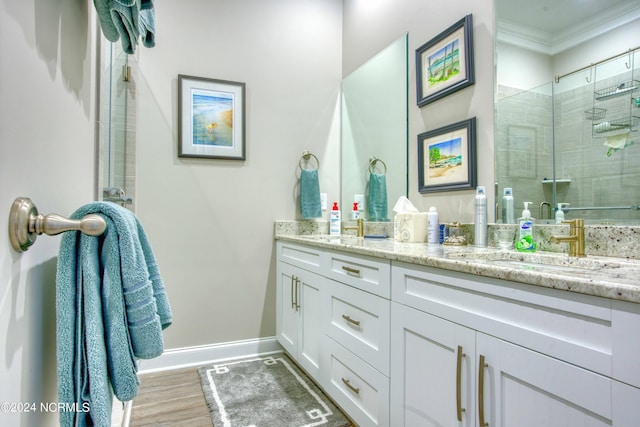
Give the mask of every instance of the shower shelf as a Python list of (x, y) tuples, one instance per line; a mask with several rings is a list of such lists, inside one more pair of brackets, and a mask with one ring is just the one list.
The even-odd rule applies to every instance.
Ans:
[(637, 128), (640, 117), (631, 116), (628, 117), (607, 121), (602, 122), (592, 125), (593, 137), (600, 137), (610, 135), (624, 131), (633, 131)]
[(630, 80), (617, 85), (611, 86), (605, 88), (594, 92), (594, 96), (596, 101), (601, 101), (615, 97), (626, 95), (637, 90), (640, 86), (640, 81), (636, 80)]
[(600, 120), (604, 119), (606, 116), (607, 110), (602, 108), (592, 108), (592, 109), (585, 111), (585, 117), (586, 119), (591, 121)]

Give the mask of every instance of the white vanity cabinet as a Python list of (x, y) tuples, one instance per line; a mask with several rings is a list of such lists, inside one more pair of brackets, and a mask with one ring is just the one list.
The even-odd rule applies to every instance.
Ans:
[(392, 266), (391, 377), (391, 426), (438, 425), (480, 426), (486, 423), (490, 426), (625, 426), (640, 403), (640, 390), (613, 378), (613, 347), (615, 331), (623, 325), (614, 324), (610, 300), (453, 272), (397, 263)]
[(326, 274), (336, 280), (330, 280), (326, 289), (323, 306), (323, 323), (325, 334), (321, 365), (326, 368), (326, 374), (320, 381), (327, 392), (349, 415), (360, 427), (389, 426), (389, 366), (390, 290), (390, 262), (385, 260), (326, 251)]
[(621, 301), (430, 267), (278, 240), (277, 337), (281, 344), (359, 426), (425, 426), (512, 427), (639, 426), (640, 385), (640, 305)]
[(320, 269), (320, 251), (303, 246), (277, 243), (278, 253), (276, 295), (276, 335), (279, 342), (292, 357), (314, 378), (320, 378), (320, 360), (322, 328), (321, 323), (321, 294), (325, 279), (317, 273)]
[(276, 329), (278, 341), (285, 349), (327, 393), (360, 426), (389, 426), (389, 374), (390, 280), (390, 262), (370, 257), (347, 254), (279, 241), (277, 245), (278, 258), (277, 267), (277, 320)]

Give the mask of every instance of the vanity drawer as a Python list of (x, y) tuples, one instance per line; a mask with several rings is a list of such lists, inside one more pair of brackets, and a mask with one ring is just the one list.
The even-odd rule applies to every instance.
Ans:
[(386, 298), (390, 298), (390, 261), (353, 254), (348, 254), (327, 251), (325, 254), (325, 264), (323, 271), (326, 276), (338, 281)]
[(378, 371), (360, 359), (325, 334), (324, 339), (324, 364), (327, 377), (323, 383), (324, 388), (328, 393), (349, 415), (360, 427), (372, 426), (389, 426), (389, 379)]
[(278, 241), (277, 244), (277, 254), (278, 260), (304, 269), (310, 271), (318, 273), (321, 267), (321, 251), (310, 247), (293, 243)]
[(389, 376), (389, 359), (390, 301), (380, 297), (329, 279), (323, 305), (323, 313), (326, 334), (384, 374)]

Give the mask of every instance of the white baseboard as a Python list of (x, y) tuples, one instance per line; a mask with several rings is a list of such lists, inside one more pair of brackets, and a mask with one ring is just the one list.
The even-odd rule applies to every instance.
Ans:
[(241, 357), (250, 357), (256, 355), (262, 355), (284, 351), (277, 341), (275, 337), (267, 337), (247, 340), (201, 346), (190, 347), (166, 350), (162, 355), (154, 359), (146, 360), (140, 360), (138, 374), (143, 374), (200, 365), (216, 361)]

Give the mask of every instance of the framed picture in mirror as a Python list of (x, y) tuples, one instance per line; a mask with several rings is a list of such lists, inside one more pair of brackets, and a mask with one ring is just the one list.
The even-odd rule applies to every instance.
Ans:
[(472, 189), (476, 187), (477, 174), (476, 169), (476, 117), (422, 133), (418, 135), (418, 170), (419, 184), (418, 188), (420, 193), (428, 193)]
[(416, 50), (417, 103), (421, 107), (475, 83), (474, 68), (473, 33), (472, 15), (469, 14), (423, 45)]
[(191, 76), (178, 75), (178, 157), (211, 158), (245, 160), (245, 83)]

